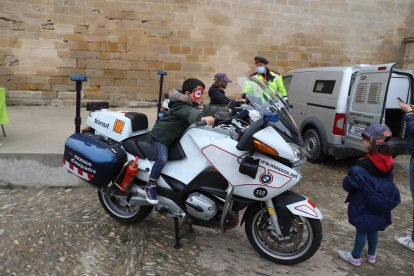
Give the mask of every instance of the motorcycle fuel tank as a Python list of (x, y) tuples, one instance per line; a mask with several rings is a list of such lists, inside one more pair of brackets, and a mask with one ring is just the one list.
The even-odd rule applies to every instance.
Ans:
[(125, 152), (121, 147), (121, 144), (115, 141), (107, 141), (101, 136), (89, 133), (83, 133), (81, 134), (75, 133), (66, 140), (64, 153), (63, 166), (70, 172), (80, 177), (85, 180), (91, 185), (100, 188), (107, 186), (112, 180), (113, 182), (127, 161), (127, 156)]

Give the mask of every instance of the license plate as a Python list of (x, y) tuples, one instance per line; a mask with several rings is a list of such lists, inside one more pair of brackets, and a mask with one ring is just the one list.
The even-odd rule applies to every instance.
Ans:
[(350, 126), (349, 131), (348, 133), (352, 135), (359, 136), (362, 134), (360, 133), (355, 133), (356, 131), (366, 129), (363, 127), (359, 127), (351, 125)]

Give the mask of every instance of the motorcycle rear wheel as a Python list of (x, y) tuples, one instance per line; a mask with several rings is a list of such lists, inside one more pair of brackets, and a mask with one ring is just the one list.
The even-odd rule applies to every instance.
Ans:
[(140, 206), (136, 206), (134, 210), (128, 212), (124, 207), (111, 200), (111, 192), (115, 191), (113, 189), (106, 194), (105, 194), (98, 190), (98, 197), (101, 204), (105, 211), (113, 218), (119, 222), (123, 224), (131, 224), (139, 222), (145, 219), (151, 212), (153, 208), (153, 205)]
[[(263, 222), (262, 217), (267, 214), (267, 209), (257, 205), (249, 207), (246, 211), (245, 229), (248, 240), (252, 246), (262, 257), (275, 263), (286, 265), (294, 265), (305, 261), (312, 257), (317, 251), (319, 249), (322, 239), (322, 226), (320, 220), (311, 219), (306, 217), (294, 216), (290, 234), (285, 241), (278, 241), (276, 233), (270, 229), (264, 229), (260, 230), (260, 226)], [(271, 229), (271, 224), (269, 219), (267, 227)]]

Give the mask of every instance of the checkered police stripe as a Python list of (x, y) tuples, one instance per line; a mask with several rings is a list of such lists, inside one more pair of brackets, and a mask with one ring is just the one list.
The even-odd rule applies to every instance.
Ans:
[(78, 168), (73, 166), (74, 165), (70, 163), (64, 159), (63, 160), (63, 167), (64, 167), (71, 172), (76, 175), (86, 180), (91, 180), (93, 176), (94, 175), (85, 172)]

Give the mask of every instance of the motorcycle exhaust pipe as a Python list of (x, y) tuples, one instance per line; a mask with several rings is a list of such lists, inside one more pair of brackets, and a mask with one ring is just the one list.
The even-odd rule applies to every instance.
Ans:
[(138, 187), (133, 190), (136, 195), (132, 196), (129, 201), (128, 204), (131, 206), (136, 204), (141, 205), (151, 205), (146, 199), (146, 194), (144, 189)]

